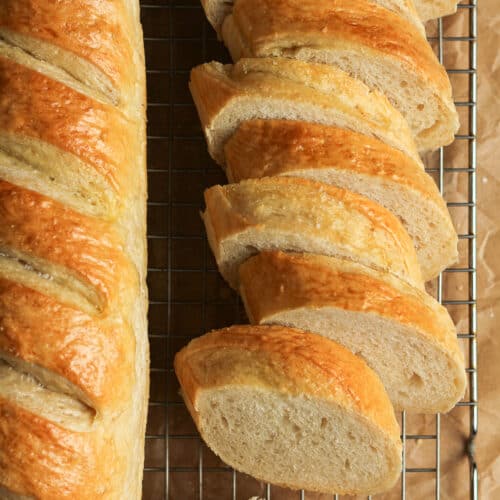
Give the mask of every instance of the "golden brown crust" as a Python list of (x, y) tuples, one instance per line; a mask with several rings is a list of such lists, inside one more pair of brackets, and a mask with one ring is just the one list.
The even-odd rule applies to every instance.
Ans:
[(135, 349), (133, 333), (128, 325), (119, 316), (100, 320), (76, 309), (65, 306), (53, 299), (26, 287), (0, 278), (0, 351), (29, 363), (33, 363), (65, 378), (86, 395), (86, 402), (98, 411), (115, 411), (130, 399), (133, 380), (133, 364)]
[(112, 0), (3, 0), (0, 9), (0, 27), (58, 47), (88, 61), (106, 75), (116, 88), (122, 90), (132, 84), (130, 71), (128, 65), (134, 56), (129, 33), (129, 17), (126, 12), (125, 3)]
[(259, 178), (267, 176), (284, 175), (295, 170), (332, 168), (347, 170), (397, 181), (399, 183), (421, 192), (424, 197), (429, 197), (445, 211), (446, 206), (435, 185), (424, 171), (421, 165), (401, 151), (391, 147), (379, 140), (353, 131), (336, 127), (297, 121), (277, 120), (249, 120), (242, 123), (225, 146), (226, 171), (231, 181), (236, 182), (250, 178)]
[(451, 87), (445, 70), (439, 63), (429, 44), (425, 43), (423, 36), (412, 24), (397, 14), (367, 0), (239, 0), (233, 7), (233, 19), (244, 39), (248, 52), (245, 56), (270, 56), (269, 51), (281, 36), (285, 40), (308, 40), (316, 46), (327, 46), (333, 39), (361, 45), (395, 58), (413, 71), (419, 73), (425, 79), (426, 83), (451, 97)]
[(80, 433), (66, 430), (39, 417), (0, 397), (0, 483), (10, 491), (39, 499), (65, 499), (94, 500), (98, 498), (108, 498), (110, 491), (117, 489), (120, 475), (116, 473), (123, 467), (124, 457), (116, 453), (115, 445), (108, 436), (100, 436), (93, 433)]
[(100, 300), (96, 307), (101, 313), (119, 298), (121, 302), (129, 303), (129, 297), (137, 294), (137, 276), (123, 252), (123, 244), (115, 229), (107, 222), (80, 214), (46, 197), (0, 180), (0, 242), (4, 249), (11, 249), (65, 267), (90, 286), (97, 290)]
[[(16, 136), (33, 138), (45, 142), (74, 155), (95, 169), (115, 191), (124, 196), (135, 187), (130, 183), (133, 152), (138, 146), (130, 125), (116, 108), (99, 102), (64, 85), (44, 75), (0, 56), (0, 93), (3, 97), (0, 101), (0, 132), (12, 135), (14, 141)], [(30, 87), (30, 92), (26, 92), (26, 87)]]
[(337, 259), (308, 254), (288, 254), (281, 252), (264, 252), (244, 262), (240, 268), (240, 287), (252, 319), (257, 324), (278, 313), (298, 308), (307, 307), (313, 308), (332, 307), (355, 312), (372, 313), (415, 328), (431, 342), (438, 345), (456, 359), (462, 359), (456, 339), (456, 330), (445, 308), (422, 291), (412, 287), (397, 279), (357, 264)]
[[(417, 27), (420, 32), (425, 35), (425, 29), (420, 19), (414, 4), (413, 0), (372, 0), (377, 4), (396, 13), (410, 22)], [(209, 21), (219, 34), (221, 27), (226, 16), (230, 14), (233, 7), (233, 1), (215, 0), (201, 0), (202, 5)], [(436, 0), (427, 0), (427, 2), (436, 2)], [(425, 0), (420, 0), (420, 3), (425, 2)], [(443, 0), (453, 2), (455, 0)]]
[[(225, 186), (215, 186), (205, 191), (206, 211), (204, 220), (209, 221), (209, 241), (218, 262), (225, 257), (221, 254), (225, 241), (251, 228), (259, 229), (270, 223), (269, 229), (290, 229), (312, 238), (327, 239), (334, 245), (338, 244), (352, 249), (353, 254), (366, 256), (375, 265), (399, 275), (416, 286), (423, 288), (420, 269), (411, 239), (397, 218), (381, 206), (362, 196), (334, 186), (295, 177), (268, 177), (258, 180), (249, 180)], [(284, 214), (276, 222), (273, 218), (275, 211)], [(293, 213), (297, 218), (292, 222), (286, 218)], [(353, 227), (353, 219), (359, 223), (360, 227)]]
[[(318, 107), (326, 112), (335, 111), (345, 123), (345, 128), (363, 127), (367, 134), (377, 137), (412, 157), (416, 162), (421, 163), (417, 150), (407, 123), (398, 111), (394, 109), (387, 99), (376, 91), (370, 91), (367, 86), (335, 67), (322, 64), (307, 63), (302, 61), (278, 57), (270, 58), (240, 59), (235, 65), (224, 65), (214, 62), (195, 67), (191, 72), (190, 88), (208, 141), (210, 153), (220, 164), (224, 164), (223, 151), (219, 151), (214, 136), (217, 131), (217, 121), (227, 108), (246, 99), (258, 99), (263, 102), (270, 98), (303, 106)], [(258, 116), (261, 112), (256, 105), (254, 118), (281, 118)], [(276, 105), (270, 102), (269, 107)]]
[(229, 385), (246, 385), (276, 390), (291, 396), (302, 395), (334, 402), (343, 407), (357, 412), (378, 425), (394, 439), (399, 441), (399, 432), (388, 397), (378, 377), (363, 361), (338, 344), (315, 334), (307, 333), (300, 330), (278, 326), (251, 326), (245, 325), (216, 330), (194, 340), (176, 355), (174, 366), (185, 396), (195, 410), (198, 391)]

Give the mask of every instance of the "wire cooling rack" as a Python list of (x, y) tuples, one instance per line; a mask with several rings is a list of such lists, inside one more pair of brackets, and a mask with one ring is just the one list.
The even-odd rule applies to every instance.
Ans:
[[(223, 174), (208, 156), (196, 113), (188, 91), (189, 70), (196, 65), (213, 59), (229, 63), (228, 55), (205, 20), (198, 0), (142, 0), (142, 19), (144, 28), (148, 79), (148, 158), (149, 192), (148, 215), (151, 369), (151, 384), (144, 481), (144, 498), (148, 500), (247, 500), (252, 496), (268, 500), (338, 498), (289, 491), (263, 484), (228, 468), (202, 442), (178, 394), (178, 386), (172, 367), (173, 355), (192, 338), (212, 329), (239, 322), (247, 322), (239, 300), (219, 276), (207, 245), (199, 213), (203, 206), (202, 191), (215, 183), (226, 183)], [(429, 38), (450, 76), (462, 125), (453, 146), (439, 151), (427, 159), (428, 171), (434, 175), (460, 231), (460, 262), (436, 280), (433, 292), (455, 318), (461, 318), (459, 336), (466, 354), (469, 389), (464, 399), (452, 412), (454, 420), (466, 421), (469, 427), (465, 436), (453, 434), (447, 426), (451, 420), (443, 416), (427, 417), (423, 431), (419, 421), (402, 413), (400, 417), (404, 450), (402, 479), (390, 495), (375, 498), (441, 499), (443, 460), (449, 449), (459, 449), (451, 463), (446, 457), (447, 471), (456, 464), (461, 492), (468, 490), (472, 500), (478, 497), (478, 477), (474, 457), (474, 438), (477, 432), (476, 255), (476, 75), (477, 0), (459, 6), (459, 29), (452, 19), (435, 21), (428, 29)], [(447, 187), (451, 184), (463, 194), (457, 198)], [(422, 480), (432, 490), (421, 490)], [(469, 461), (459, 459), (469, 455)]]

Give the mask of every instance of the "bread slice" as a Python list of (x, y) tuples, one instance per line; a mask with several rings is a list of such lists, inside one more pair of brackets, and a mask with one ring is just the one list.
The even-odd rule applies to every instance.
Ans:
[(242, 123), (225, 146), (226, 170), (230, 182), (238, 182), (244, 179), (268, 176), (294, 176), (308, 178), (341, 187), (361, 194), (384, 206), (399, 218), (412, 238), (416, 249), (424, 280), (432, 279), (442, 270), (457, 260), (457, 235), (452, 223), (446, 206), (433, 179), (423, 171), (419, 164), (406, 155), (376, 139), (349, 130), (304, 122), (276, 120), (253, 120)]
[(388, 490), (398, 478), (401, 465), (401, 446), (399, 431), (389, 399), (378, 377), (363, 361), (338, 344), (315, 334), (277, 326), (245, 326), (232, 327), (212, 332), (192, 341), (176, 355), (174, 365), (185, 402), (205, 442), (227, 464), (260, 480), (295, 489), (344, 494), (371, 494)]
[(432, 19), (453, 14), (457, 11), (457, 6), (458, 0), (414, 0), (415, 7), (421, 20), (425, 22)]
[(375, 270), (351, 261), (308, 254), (288, 254), (280, 252), (265, 252), (251, 258), (240, 266), (240, 291), (250, 320), (257, 324), (279, 324), (315, 332), (338, 342), (363, 358), (380, 377), (396, 409), (420, 413), (447, 412), (463, 396), (466, 382), (463, 356), (458, 344), (455, 327), (446, 309), (426, 293), (387, 273)]
[(411, 156), (415, 161), (421, 163), (411, 133), (405, 120), (380, 93), (370, 91), (368, 87), (337, 68), (322, 64), (313, 64), (286, 58), (260, 58), (256, 59), (243, 59), (234, 65), (225, 65), (215, 62), (204, 64), (192, 69), (190, 87), (206, 137), (210, 154), (219, 164), (224, 165), (224, 144), (243, 121), (256, 118), (273, 119), (302, 120), (347, 128), (379, 139)]
[(259, 57), (282, 56), (313, 62), (334, 65), (362, 81), (369, 87), (382, 92), (407, 120), (414, 136), (419, 151), (428, 151), (451, 143), (459, 126), (458, 117), (453, 101), (450, 81), (445, 70), (420, 31), (402, 17), (368, 0), (237, 0), (231, 14), (226, 17), (222, 27), (223, 38), (235, 62), (242, 57)]
[[(449, 3), (451, 0), (418, 0), (415, 3), (411, 0), (373, 0), (373, 2), (396, 13), (410, 22), (421, 32), (425, 34), (425, 30), (421, 21), (415, 5), (419, 3), (421, 7), (425, 4)], [(219, 34), (225, 17), (231, 13), (234, 4), (234, 0), (201, 0), (202, 5), (209, 21)], [(430, 19), (431, 17), (426, 18)]]
[(264, 250), (280, 250), (338, 256), (391, 272), (423, 289), (421, 274), (415, 251), (410, 238), (397, 218), (381, 206), (364, 197), (340, 188), (308, 180), (291, 177), (268, 177), (224, 186), (216, 185), (205, 191), (206, 210), (203, 216), (207, 232), (208, 239), (221, 273), (233, 288), (238, 289), (238, 267), (249, 257)]

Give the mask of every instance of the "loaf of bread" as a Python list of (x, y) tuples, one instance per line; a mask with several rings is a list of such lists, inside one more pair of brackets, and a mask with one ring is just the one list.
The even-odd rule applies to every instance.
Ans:
[(141, 492), (148, 385), (145, 214), (146, 210), (145, 125), (145, 70), (138, 0), (3, 0), (0, 5), (0, 311), (0, 494), (1, 498), (72, 499), (140, 499)]
[(211, 156), (220, 164), (225, 165), (223, 146), (242, 122), (251, 119), (275, 119), (300, 120), (345, 128), (379, 139), (397, 149), (401, 150), (417, 162), (421, 163), (412, 135), (404, 118), (393, 107), (385, 97), (335, 67), (322, 64), (308, 63), (292, 59), (275, 57), (271, 58), (243, 59), (234, 65), (224, 65), (215, 62), (204, 64), (193, 69), (191, 73), (190, 89), (199, 114)]
[(408, 122), (420, 151), (432, 150), (452, 142), (459, 125), (457, 113), (453, 102), (450, 82), (446, 72), (421, 32), (405, 19), (369, 0), (238, 0), (222, 25), (222, 36), (235, 62), (242, 57), (261, 57), (280, 56), (334, 65), (362, 81), (369, 87), (383, 93)]
[(381, 378), (395, 409), (421, 413), (445, 412), (451, 409), (465, 392), (465, 370), (463, 356), (458, 344), (455, 327), (446, 309), (426, 293), (385, 272), (375, 270), (351, 261), (309, 254), (290, 254), (279, 252), (264, 252), (247, 260), (240, 266), (240, 290), (249, 318), (255, 324), (276, 324), (299, 328), (320, 334), (341, 344), (364, 359)]
[(230, 182), (238, 182), (245, 179), (269, 176), (293, 176), (311, 179), (334, 185), (362, 194), (385, 207), (399, 218), (412, 238), (425, 281), (432, 279), (457, 260), (457, 235), (452, 223), (445, 203), (433, 179), (423, 171), (420, 165), (408, 156), (376, 139), (345, 129), (296, 121), (270, 120), (251, 120), (242, 123), (225, 146), (226, 172)]
[(343, 189), (309, 180), (292, 177), (269, 177), (225, 186), (214, 186), (205, 192), (206, 209), (203, 215), (209, 242), (221, 273), (233, 288), (238, 289), (238, 266), (252, 255), (264, 250), (278, 250), (313, 253), (342, 257), (393, 273), (417, 287), (423, 288), (421, 273), (412, 241), (398, 219), (384, 208), (364, 197)]
[(401, 464), (401, 446), (399, 431), (389, 399), (378, 377), (362, 360), (334, 342), (314, 334), (277, 326), (235, 326), (212, 332), (193, 341), (176, 355), (174, 365), (186, 404), (202, 436), (210, 448), (232, 467), (262, 480), (290, 488), (338, 494), (373, 494), (390, 488), (398, 478)]

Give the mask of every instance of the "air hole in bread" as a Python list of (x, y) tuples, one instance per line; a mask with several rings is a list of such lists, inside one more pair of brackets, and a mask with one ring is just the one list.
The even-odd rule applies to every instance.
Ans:
[(348, 459), (347, 458), (344, 462), (344, 465), (345, 469), (350, 470), (351, 466), (350, 460)]
[(417, 109), (420, 111), (423, 111), (425, 107), (425, 105), (421, 103), (422, 104), (417, 105)]
[(321, 428), (325, 428), (327, 426), (328, 422), (327, 418), (323, 417), (321, 420), (320, 428), (321, 426)]
[(409, 380), (409, 384), (412, 386), (417, 387), (422, 387), (424, 384), (424, 382), (421, 376), (416, 373), (413, 373)]
[(229, 428), (229, 423), (226, 417), (225, 416), (221, 416), (221, 420), (223, 425), (224, 425), (225, 428)]
[(403, 80), (403, 81), (400, 82), (400, 86), (403, 88), (407, 87), (408, 86), (408, 82), (407, 82)]

